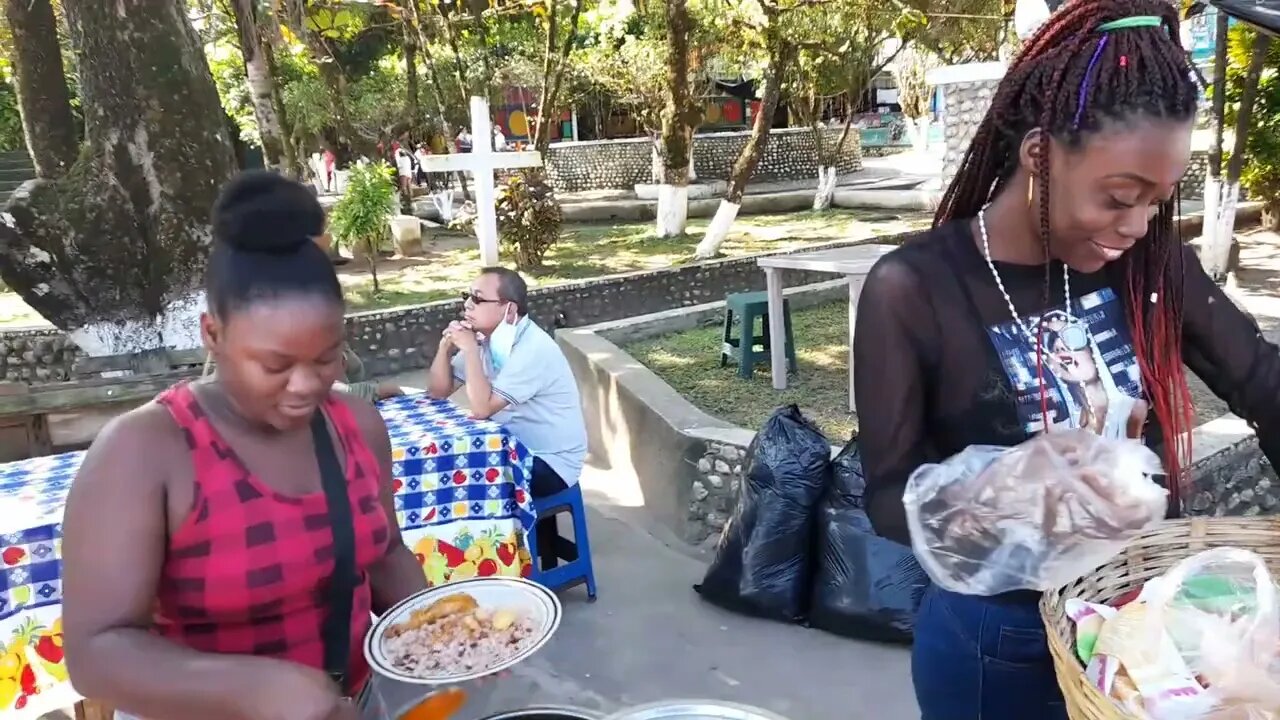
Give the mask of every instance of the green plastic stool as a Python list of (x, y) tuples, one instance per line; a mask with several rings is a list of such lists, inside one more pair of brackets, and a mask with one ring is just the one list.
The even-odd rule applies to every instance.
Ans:
[[(750, 378), (757, 363), (770, 361), (769, 322), (767, 292), (755, 292), (731, 294), (726, 297), (726, 309), (724, 322), (720, 366), (725, 368), (732, 359), (738, 363), (739, 377)], [(785, 328), (785, 354), (790, 372), (795, 372), (797, 368), (789, 303), (785, 298), (782, 305)], [(754, 333), (757, 317), (761, 320), (761, 336)], [(740, 329), (739, 336), (735, 338), (732, 331), (736, 323)]]

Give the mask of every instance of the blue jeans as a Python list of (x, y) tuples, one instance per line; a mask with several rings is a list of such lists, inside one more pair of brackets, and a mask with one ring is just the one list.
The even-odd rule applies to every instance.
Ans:
[(1044, 629), (1034, 597), (1024, 601), (965, 596), (930, 586), (924, 595), (916, 620), (912, 658), (913, 684), (923, 720), (1067, 720), (1062, 694), (1058, 687)]

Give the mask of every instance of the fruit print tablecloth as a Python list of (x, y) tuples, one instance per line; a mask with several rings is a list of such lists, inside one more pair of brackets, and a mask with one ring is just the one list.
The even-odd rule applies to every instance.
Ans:
[(386, 400), (379, 405), (388, 427), (393, 449), (393, 473), (396, 490), (395, 505), (404, 540), (421, 562), (432, 585), (479, 576), (503, 575), (510, 576), (527, 575), (531, 569), (530, 558), (522, 540), (534, 517), (529, 489), (532, 455), (497, 423), (472, 419), (453, 403), (415, 395)]
[[(498, 424), (470, 419), (453, 404), (410, 395), (380, 404), (392, 439), (396, 511), (406, 544), (414, 551), (433, 584), (480, 575), (523, 575), (531, 570), (522, 532), (534, 521), (528, 483), (532, 456)], [(0, 464), (0, 716), (6, 720), (33, 720), (48, 712), (73, 705), (80, 699), (67, 681), (62, 648), (60, 558), (61, 524), (66, 493), (84, 454), (79, 452)]]

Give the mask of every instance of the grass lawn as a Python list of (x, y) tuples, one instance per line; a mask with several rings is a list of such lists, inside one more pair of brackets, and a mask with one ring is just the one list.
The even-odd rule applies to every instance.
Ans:
[[(603, 224), (575, 224), (566, 226), (559, 242), (547, 253), (544, 269), (529, 278), (531, 285), (545, 285), (633, 271), (658, 269), (692, 262), (693, 250), (706, 229), (709, 219), (691, 220), (686, 238), (660, 239), (652, 236), (653, 223)], [(739, 217), (721, 250), (724, 256), (739, 256), (841, 240), (868, 238), (895, 234), (928, 226), (929, 217), (923, 213), (892, 213), (884, 211), (842, 209), (819, 213), (807, 212)], [(344, 269), (342, 279), (352, 310), (371, 310), (452, 298), (467, 287), (481, 262), (474, 240), (468, 238), (428, 247), (426, 258), (391, 262), (380, 274), (382, 294), (374, 295), (370, 275), (356, 268)]]
[[(664, 268), (692, 262), (694, 248), (705, 231), (710, 219), (691, 220), (686, 238), (659, 239), (652, 236), (653, 223), (601, 224), (567, 224), (559, 243), (548, 252), (543, 270), (527, 279), (535, 286), (633, 271)], [(351, 310), (375, 310), (452, 298), (466, 288), (480, 266), (479, 251), (473, 238), (461, 237), (429, 243), (424, 256), (383, 261), (379, 265), (380, 293), (374, 294), (371, 276), (363, 264), (350, 263), (339, 270)], [(835, 209), (824, 212), (803, 212), (739, 217), (721, 250), (724, 256), (739, 256), (835, 241), (891, 235), (928, 226), (929, 217), (923, 213)], [(13, 292), (0, 291), (0, 327), (39, 326), (48, 324)]]
[(750, 430), (757, 430), (772, 411), (782, 404), (795, 403), (821, 427), (834, 444), (842, 444), (857, 426), (856, 417), (848, 411), (848, 313), (846, 300), (794, 312), (792, 317), (797, 350), (798, 372), (790, 377), (786, 391), (776, 392), (772, 387), (768, 364), (758, 365), (750, 381), (737, 376), (737, 366), (718, 367), (722, 331), (719, 326), (696, 329), (626, 345), (626, 351), (657, 374), (683, 396), (705, 412)]

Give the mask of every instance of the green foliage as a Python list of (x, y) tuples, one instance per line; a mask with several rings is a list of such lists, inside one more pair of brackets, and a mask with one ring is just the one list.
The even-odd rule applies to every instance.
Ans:
[[(1241, 183), (1250, 197), (1270, 203), (1280, 201), (1280, 74), (1280, 43), (1273, 41), (1269, 48), (1265, 65), (1261, 74), (1250, 127), (1246, 138), (1245, 163), (1241, 176)], [(1227, 104), (1226, 122), (1228, 127), (1234, 127), (1239, 109), (1240, 95), (1248, 69), (1256, 33), (1244, 24), (1232, 26), (1229, 36), (1226, 98)]]
[(912, 35), (919, 44), (941, 59), (943, 64), (953, 64), (997, 60), (1002, 47), (1013, 37), (1011, 20), (1016, 0), (907, 0), (907, 4), (921, 12), (924, 22)]
[[(541, 268), (546, 254), (559, 238), (563, 220), (563, 212), (552, 191), (540, 172), (523, 171), (511, 175), (496, 189), (495, 210), (500, 240), (515, 250), (517, 268), (523, 271), (535, 271)], [(474, 231), (477, 213), (474, 203), (467, 202), (454, 218), (451, 227), (468, 232)]]
[(331, 210), (329, 217), (330, 230), (337, 244), (369, 254), (371, 258), (387, 246), (390, 219), (398, 212), (398, 196), (394, 181), (394, 171), (386, 162), (356, 164), (350, 168), (343, 195)]
[(511, 176), (497, 191), (495, 207), (501, 240), (515, 247), (517, 268), (530, 272), (541, 267), (545, 254), (558, 239), (563, 221), (563, 213), (550, 187), (539, 173), (526, 172)]
[(250, 92), (245, 76), (245, 68), (242, 54), (236, 46), (225, 43), (212, 43), (210, 47), (206, 47), (206, 59), (223, 107), (227, 114), (236, 124), (242, 141), (255, 146), (261, 146)]
[(24, 147), (24, 139), (21, 119), (18, 108), (16, 94), (13, 87), (0, 72), (0, 152), (20, 149)]

